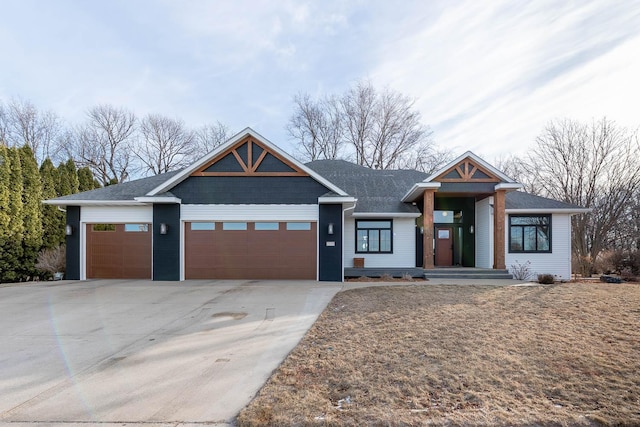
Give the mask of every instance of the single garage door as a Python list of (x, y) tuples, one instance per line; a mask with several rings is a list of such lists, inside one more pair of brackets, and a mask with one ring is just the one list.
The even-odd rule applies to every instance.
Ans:
[(316, 279), (316, 222), (186, 222), (185, 227), (185, 279)]
[(152, 253), (152, 247), (151, 228), (150, 224), (86, 224), (87, 278), (110, 279), (114, 278), (131, 279), (151, 279)]

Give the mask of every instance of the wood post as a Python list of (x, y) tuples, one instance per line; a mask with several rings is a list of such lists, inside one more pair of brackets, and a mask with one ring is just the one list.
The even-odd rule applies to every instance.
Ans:
[(505, 198), (506, 190), (496, 190), (494, 197), (494, 204), (493, 208), (494, 218), (494, 262), (493, 269), (506, 269), (505, 260)]
[(434, 268), (434, 250), (433, 246), (434, 232), (434, 223), (433, 219), (434, 205), (434, 199), (435, 189), (425, 189), (424, 193), (423, 208), (423, 269), (430, 269)]

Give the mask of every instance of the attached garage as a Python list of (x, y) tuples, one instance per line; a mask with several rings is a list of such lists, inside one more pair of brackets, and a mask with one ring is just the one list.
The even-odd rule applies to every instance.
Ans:
[(317, 253), (317, 222), (214, 222), (185, 222), (185, 279), (316, 279)]
[(151, 224), (141, 223), (117, 224), (97, 224), (86, 224), (86, 278), (91, 279), (152, 279), (152, 241)]

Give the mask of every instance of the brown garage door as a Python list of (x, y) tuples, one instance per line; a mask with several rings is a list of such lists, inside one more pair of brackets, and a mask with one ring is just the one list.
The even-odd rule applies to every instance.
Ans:
[(87, 278), (95, 278), (108, 279), (112, 278), (135, 279), (151, 279), (152, 251), (151, 226), (147, 224), (86, 224)]
[(269, 222), (238, 222), (230, 223), (214, 222), (204, 223), (185, 223), (185, 279), (316, 279), (316, 223), (312, 222), (301, 223)]

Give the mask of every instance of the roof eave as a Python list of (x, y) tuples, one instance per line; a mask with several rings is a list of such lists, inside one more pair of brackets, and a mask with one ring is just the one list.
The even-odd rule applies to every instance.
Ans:
[(140, 197), (136, 197), (135, 200), (142, 203), (168, 204), (181, 204), (181, 199), (175, 196), (169, 197), (146, 196), (142, 196)]
[(396, 212), (355, 212), (351, 215), (356, 218), (417, 218), (421, 216), (421, 213)]
[(520, 214), (525, 214), (534, 213), (538, 214), (547, 213), (567, 214), (571, 215), (587, 213), (591, 213), (592, 209), (586, 208), (553, 208), (549, 209), (539, 208), (518, 208), (516, 209), (505, 209), (505, 213)]
[(135, 200), (78, 200), (66, 199), (62, 200), (52, 199), (42, 201), (43, 205), (44, 204), (56, 206), (145, 206), (149, 203), (145, 203)]
[(318, 198), (318, 203), (321, 204), (338, 204), (351, 203), (355, 203), (357, 202), (357, 198), (350, 196), (334, 196), (322, 197), (322, 196)]
[(513, 182), (511, 183), (500, 183), (498, 184), (494, 187), (496, 191), (499, 190), (505, 190), (510, 191), (523, 189), (524, 188), (523, 184)]
[(401, 202), (413, 202), (417, 199), (422, 195), (425, 189), (438, 189), (442, 185), (438, 182), (421, 182), (413, 185), (411, 189), (402, 197)]

